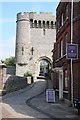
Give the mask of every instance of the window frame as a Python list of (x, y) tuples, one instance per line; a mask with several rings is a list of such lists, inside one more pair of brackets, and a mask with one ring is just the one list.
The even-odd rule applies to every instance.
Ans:
[(68, 4), (67, 2), (65, 9), (65, 12), (66, 20), (69, 16), (69, 9)]
[(60, 42), (60, 56), (62, 59), (63, 55), (63, 39), (61, 39)]

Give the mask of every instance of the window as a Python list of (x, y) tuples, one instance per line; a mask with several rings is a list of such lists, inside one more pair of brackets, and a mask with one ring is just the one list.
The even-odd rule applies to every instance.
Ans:
[(65, 70), (64, 73), (64, 89), (67, 90), (68, 90), (68, 70)]
[(63, 57), (63, 40), (61, 40), (61, 57)]
[(43, 28), (45, 28), (45, 21), (43, 21)]
[(60, 50), (59, 43), (57, 45), (57, 58), (59, 58), (60, 54)]
[(62, 12), (61, 19), (61, 26), (63, 26), (63, 14)]
[(60, 15), (59, 25), (59, 29), (62, 25), (62, 21), (60, 20), (62, 20)]
[(37, 21), (35, 19), (34, 23), (34, 27), (37, 28)]
[(65, 15), (66, 13), (66, 18), (68, 18), (68, 3), (66, 6), (66, 12)]
[(53, 30), (53, 21), (51, 21), (51, 27)]
[(59, 30), (60, 24), (60, 20), (58, 20), (57, 25), (58, 30)]
[(41, 27), (41, 21), (38, 21), (38, 25), (40, 29)]
[(65, 37), (65, 41), (67, 44), (68, 40), (68, 33), (66, 33)]
[(22, 45), (22, 55), (24, 55), (24, 47)]
[(58, 31), (58, 20), (56, 23), (56, 31)]
[(33, 19), (30, 19), (30, 27), (33, 28)]
[(33, 55), (34, 49), (32, 46), (31, 51), (31, 55)]
[(66, 52), (66, 45), (68, 41), (68, 33), (66, 33), (64, 38), (63, 45), (63, 53), (65, 56)]
[(68, 42), (68, 33), (65, 34), (64, 46), (64, 54), (66, 54), (66, 46)]
[(45, 35), (45, 29), (43, 27), (43, 35)]
[(49, 21), (47, 21), (47, 28), (49, 28)]

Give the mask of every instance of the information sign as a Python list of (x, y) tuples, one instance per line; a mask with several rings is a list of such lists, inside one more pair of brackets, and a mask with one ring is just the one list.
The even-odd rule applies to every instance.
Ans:
[(46, 101), (49, 102), (55, 102), (55, 91), (52, 89), (47, 89), (46, 92)]
[(67, 44), (66, 48), (67, 46), (66, 51), (66, 58), (69, 59), (78, 59), (78, 45), (76, 44)]

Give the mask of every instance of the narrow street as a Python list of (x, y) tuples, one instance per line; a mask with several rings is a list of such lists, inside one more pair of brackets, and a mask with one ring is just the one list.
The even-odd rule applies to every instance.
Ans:
[(34, 110), (26, 104), (26, 101), (34, 96), (35, 96), (39, 94), (45, 90), (46, 86), (46, 81), (42, 80), (39, 81), (32, 85), (24, 89), (17, 91), (13, 93), (11, 93), (5, 96), (3, 96), (1, 106), (2, 104), (2, 118), (6, 118), (4, 117), (9, 118), (47, 118), (49, 117), (45, 115), (40, 112), (38, 112), (38, 111), (34, 109)]
[(57, 118), (72, 118), (72, 120), (79, 120), (79, 116), (77, 115), (77, 111), (75, 109), (71, 108), (70, 108), (66, 105), (64, 103), (60, 103), (58, 99), (59, 98), (57, 98), (55, 103), (47, 103), (46, 100), (45, 91), (46, 87), (50, 88), (51, 86), (51, 84), (49, 80), (48, 85), (47, 87), (47, 83), (46, 81), (42, 79), (42, 81), (40, 78), (40, 81), (38, 81), (35, 83), (29, 86), (28, 87), (18, 91), (11, 93), (7, 95), (3, 96), (1, 105), (0, 106), (2, 106), (2, 118), (27, 118), (25, 119), (29, 118), (37, 120), (40, 118), (40, 120), (44, 119), (44, 118), (46, 119), (51, 118), (49, 119), (53, 118), (53, 120), (55, 120)]

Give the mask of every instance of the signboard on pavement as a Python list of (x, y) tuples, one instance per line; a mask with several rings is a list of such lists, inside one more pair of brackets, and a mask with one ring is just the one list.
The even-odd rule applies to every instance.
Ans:
[(75, 60), (78, 59), (78, 44), (70, 44), (68, 43), (66, 47), (66, 57), (67, 59), (71, 59)]
[(46, 101), (49, 102), (55, 102), (55, 91), (52, 89), (47, 89), (46, 92)]

